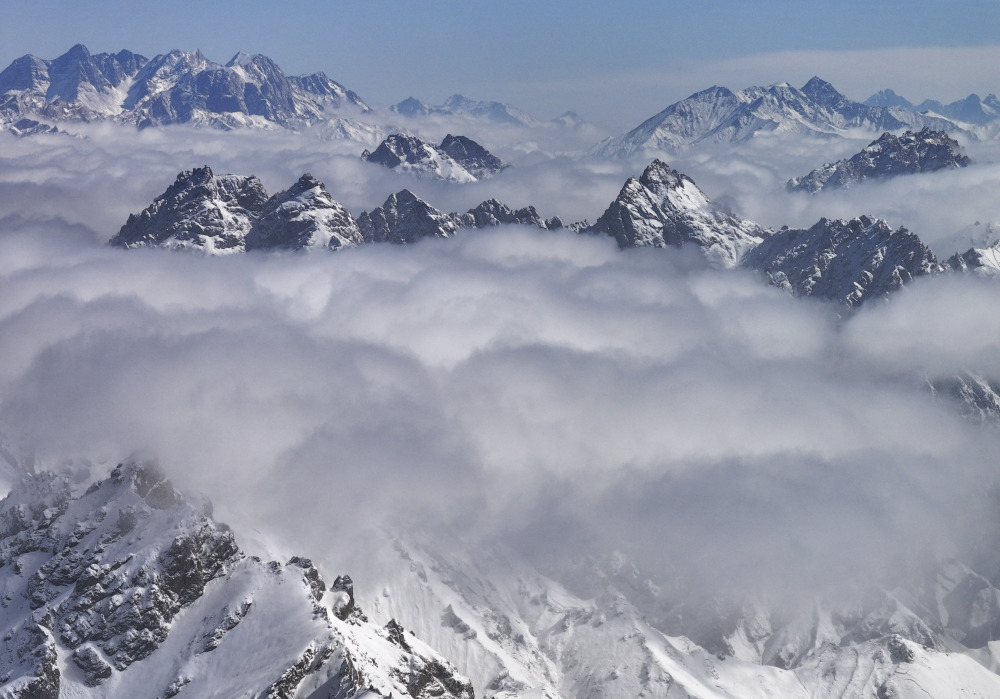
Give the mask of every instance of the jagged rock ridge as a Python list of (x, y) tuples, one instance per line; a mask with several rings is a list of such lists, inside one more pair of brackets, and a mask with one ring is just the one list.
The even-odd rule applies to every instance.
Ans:
[(654, 160), (639, 178), (629, 178), (612, 204), (587, 232), (608, 234), (615, 238), (621, 248), (679, 246), (688, 242), (699, 246), (713, 263), (722, 267), (735, 267), (746, 253), (768, 236), (765, 230), (753, 222), (736, 217), (713, 204), (691, 179), (658, 160)]
[(972, 163), (970, 158), (963, 153), (959, 144), (945, 133), (925, 128), (918, 132), (908, 131), (899, 136), (887, 132), (856, 154), (848, 159), (826, 164), (803, 177), (790, 180), (787, 184), (788, 191), (804, 191), (815, 193), (827, 188), (846, 188), (869, 179), (884, 179), (906, 174), (916, 174), (965, 167)]
[(855, 307), (870, 299), (886, 296), (916, 277), (943, 271), (932, 252), (915, 235), (904, 228), (894, 230), (884, 221), (866, 216), (848, 220), (822, 220), (807, 230), (783, 228), (765, 240), (742, 259), (743, 266), (763, 272), (773, 284), (800, 296), (812, 296), (838, 302), (850, 307)]
[(562, 228), (564, 224), (557, 218), (543, 220), (532, 206), (513, 210), (495, 199), (488, 200), (463, 214), (453, 213), (447, 214), (434, 208), (406, 189), (389, 196), (383, 204), (370, 212), (364, 212), (356, 219), (365, 241), (375, 243), (387, 242), (398, 244), (414, 243), (423, 238), (442, 238), (449, 237), (461, 229), (476, 228), (480, 229), (506, 224), (529, 225), (548, 230)]
[(362, 160), (382, 165), (388, 168), (408, 172), (419, 176), (461, 183), (473, 182), (490, 177), (505, 169), (508, 165), (474, 141), (462, 136), (447, 135), (439, 146), (428, 144), (414, 136), (391, 134), (373, 152), (366, 150), (362, 153)]
[(133, 214), (109, 244), (129, 248), (143, 247), (190, 248), (214, 254), (258, 250), (327, 248), (336, 249), (361, 243), (361, 234), (348, 211), (332, 198), (322, 183), (308, 174), (302, 176), (293, 187), (269, 198), (256, 176), (215, 175), (208, 166), (180, 173), (173, 185), (140, 214)]
[(326, 118), (341, 109), (364, 111), (369, 109), (357, 95), (322, 74), (288, 78), (272, 60), (262, 55), (237, 54), (225, 66), (206, 59), (200, 51), (186, 52), (176, 50), (150, 58), (129, 52), (92, 54), (80, 43), (61, 56), (50, 61), (28, 55), (17, 59), (0, 74), (0, 113), (10, 120), (28, 115), (39, 115), (47, 118), (91, 120), (110, 119), (143, 127), (179, 123), (194, 123), (226, 128), (253, 125), (295, 126)]
[(132, 214), (108, 244), (129, 249), (147, 247), (196, 250), (209, 254), (227, 254), (254, 251), (337, 249), (370, 243), (412, 243), (426, 237), (449, 237), (460, 229), (484, 228), (505, 224), (531, 225), (543, 229), (561, 229), (564, 224), (559, 218), (543, 219), (532, 206), (514, 210), (493, 198), (464, 213), (443, 213), (405, 189), (388, 197), (382, 206), (360, 215), (356, 222), (344, 206), (335, 201), (322, 183), (306, 173), (289, 189), (269, 197), (256, 176), (215, 175), (208, 166), (180, 173), (174, 183), (148, 207), (139, 214)]
[[(472, 699), (472, 687), (442, 658), (396, 623), (381, 628), (370, 623), (353, 599), (353, 586), (329, 592), (311, 561), (295, 556), (286, 564), (246, 555), (239, 549), (231, 529), (212, 520), (209, 503), (181, 495), (152, 461), (131, 459), (119, 465), (108, 478), (90, 484), (87, 466), (81, 463), (60, 474), (45, 472), (27, 477), (0, 502), (0, 566), (4, 601), (0, 610), (0, 695), (14, 699), (126, 696), (195, 697), (265, 696), (273, 699), (351, 697), (373, 691), (383, 695)], [(337, 615), (336, 603), (342, 594), (350, 597), (348, 612)]]

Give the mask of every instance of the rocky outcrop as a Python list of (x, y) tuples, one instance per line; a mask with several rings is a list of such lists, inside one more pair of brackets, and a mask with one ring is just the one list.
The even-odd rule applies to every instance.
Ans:
[(214, 253), (245, 251), (247, 234), (269, 198), (257, 176), (215, 175), (208, 166), (180, 173), (173, 184), (148, 207), (139, 214), (131, 214), (126, 223), (110, 241), (110, 245), (128, 248), (145, 247), (192, 248)]
[(208, 166), (180, 173), (173, 185), (140, 214), (130, 215), (126, 223), (110, 241), (111, 245), (125, 248), (158, 247), (177, 249), (193, 249), (212, 254), (243, 252), (251, 250), (298, 250), (314, 248), (336, 249), (361, 243), (360, 231), (347, 210), (333, 199), (322, 183), (308, 174), (302, 176), (294, 186), (269, 198), (257, 176), (215, 175)]
[(364, 212), (358, 217), (357, 222), (365, 242), (377, 243), (386, 242), (397, 244), (413, 243), (425, 238), (444, 238), (452, 236), (461, 229), (481, 229), (505, 224), (528, 225), (544, 229), (554, 229), (564, 227), (560, 219), (543, 220), (532, 206), (514, 210), (492, 198), (465, 213), (445, 213), (429, 205), (410, 191), (405, 189), (389, 196), (383, 205), (369, 212)]
[(856, 307), (869, 300), (885, 296), (917, 277), (943, 271), (934, 255), (917, 236), (904, 228), (893, 230), (885, 221), (866, 216), (849, 220), (821, 220), (809, 229), (782, 229), (769, 237), (746, 255), (741, 265), (762, 272), (772, 284), (786, 289), (799, 296), (811, 296), (837, 302), (849, 307)]
[(383, 204), (370, 212), (362, 212), (357, 221), (364, 240), (371, 243), (388, 242), (398, 244), (413, 243), (421, 239), (431, 237), (450, 237), (462, 226), (455, 218), (436, 209), (425, 202), (405, 188), (397, 193), (390, 195)]
[(1000, 240), (983, 247), (973, 247), (962, 253), (957, 253), (946, 260), (947, 267), (953, 270), (963, 272), (971, 272), (985, 276), (992, 276), (1000, 274)]
[(438, 147), (441, 151), (458, 163), (478, 180), (490, 177), (510, 166), (478, 143), (464, 136), (454, 136), (448, 133)]
[(261, 213), (247, 234), (246, 245), (247, 250), (299, 250), (309, 248), (327, 248), (333, 250), (360, 244), (362, 240), (360, 230), (347, 209), (334, 200), (321, 181), (306, 173), (291, 188), (273, 196), (262, 206)]
[(826, 164), (803, 177), (790, 180), (787, 184), (788, 191), (803, 191), (815, 193), (827, 188), (846, 188), (870, 179), (885, 179), (901, 175), (932, 172), (944, 169), (954, 169), (968, 166), (972, 162), (962, 151), (958, 143), (943, 132), (925, 128), (918, 132), (907, 131), (899, 137), (887, 132), (851, 158)]
[(362, 160), (423, 177), (459, 183), (473, 182), (490, 177), (505, 169), (508, 165), (474, 141), (462, 136), (447, 135), (440, 145), (429, 144), (412, 135), (391, 134), (373, 152), (366, 150), (362, 153)]

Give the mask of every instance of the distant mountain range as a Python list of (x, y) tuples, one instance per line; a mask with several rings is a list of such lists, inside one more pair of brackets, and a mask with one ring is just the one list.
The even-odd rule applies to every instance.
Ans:
[[(316, 128), (322, 137), (352, 139), (372, 148), (393, 132), (358, 95), (320, 72), (301, 76), (286, 76), (274, 61), (260, 54), (238, 54), (224, 65), (210, 61), (198, 51), (175, 50), (149, 58), (127, 51), (92, 54), (80, 43), (52, 61), (29, 55), (18, 58), (0, 73), (0, 122), (6, 130), (23, 135), (42, 132), (54, 122), (108, 120), (145, 127), (180, 123), (223, 128)], [(861, 103), (850, 99), (816, 76), (798, 89), (786, 83), (735, 90), (714, 86), (675, 103), (628, 132), (603, 141), (592, 148), (590, 155), (613, 157), (679, 152), (702, 144), (743, 142), (762, 134), (803, 134), (828, 137), (864, 130), (879, 133), (928, 128), (971, 138), (992, 138), (1000, 134), (1000, 99), (991, 94), (982, 99), (975, 95), (947, 104), (928, 99), (916, 106), (887, 88)], [(456, 94), (434, 107), (412, 97), (390, 106), (387, 113), (405, 120), (444, 117), (503, 126), (535, 128), (545, 126), (578, 131), (587, 125), (572, 111), (550, 121), (542, 121), (513, 106), (495, 101), (478, 101)], [(26, 118), (41, 122), (38, 131), (11, 126)]]
[(321, 73), (302, 76), (286, 76), (272, 60), (260, 54), (238, 54), (224, 65), (212, 62), (199, 52), (174, 51), (149, 58), (124, 50), (116, 54), (91, 54), (85, 46), (78, 44), (54, 60), (44, 60), (31, 55), (21, 56), (0, 73), (0, 114), (8, 120), (33, 115), (55, 120), (73, 119), (86, 121), (109, 119), (142, 127), (181, 123), (191, 123), (225, 128), (274, 125), (290, 127), (325, 119), (344, 109), (359, 114), (369, 109), (359, 96)]
[(880, 132), (928, 128), (949, 132), (963, 131), (962, 126), (942, 116), (923, 114), (904, 107), (854, 102), (839, 92), (829, 83), (815, 76), (799, 89), (784, 83), (763, 87), (750, 87), (734, 92), (724, 87), (711, 87), (674, 104), (622, 135), (605, 140), (593, 149), (592, 154), (607, 157), (628, 157), (646, 152), (678, 152), (703, 143), (743, 143), (759, 134), (777, 134), (788, 133), (821, 136), (841, 136), (858, 129)]
[(982, 98), (974, 93), (965, 98), (945, 105), (936, 100), (927, 100), (915, 105), (908, 100), (898, 95), (892, 89), (883, 89), (867, 99), (864, 103), (871, 106), (896, 107), (918, 112), (939, 115), (953, 121), (969, 124), (982, 125), (1000, 119), (1000, 101), (994, 93)]

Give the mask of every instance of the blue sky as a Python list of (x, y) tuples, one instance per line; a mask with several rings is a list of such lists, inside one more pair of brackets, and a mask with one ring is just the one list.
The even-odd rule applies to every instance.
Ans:
[(52, 59), (80, 41), (94, 52), (128, 49), (150, 56), (173, 49), (201, 49), (209, 58), (223, 63), (239, 50), (268, 54), (291, 75), (321, 70), (374, 103), (388, 104), (412, 95), (435, 104), (456, 91), (479, 99), (501, 99), (548, 119), (568, 109), (610, 127), (633, 125), (693, 91), (719, 83), (733, 88), (784, 81), (799, 84), (818, 73), (853, 98), (862, 99), (881, 87), (890, 87), (916, 101), (928, 97), (952, 100), (970, 93), (1000, 91), (994, 68), (1000, 53), (1000, 4), (991, 0), (840, 1), (726, 0), (619, 2), (517, 0), (462, 2), (455, 1), (343, 0), (328, 2), (296, 2), (163, 0), (159, 2), (5, 0), (0, 28), (0, 65), (26, 53)]

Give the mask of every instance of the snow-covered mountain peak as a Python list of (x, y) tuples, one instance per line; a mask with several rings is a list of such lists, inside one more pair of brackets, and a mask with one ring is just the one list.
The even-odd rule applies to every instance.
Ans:
[(806, 191), (815, 193), (827, 188), (846, 188), (869, 179), (883, 179), (900, 175), (914, 174), (965, 167), (971, 164), (971, 159), (963, 153), (960, 144), (942, 131), (934, 131), (926, 127), (918, 132), (908, 131), (899, 136), (886, 132), (851, 158), (826, 164), (803, 177), (790, 180), (787, 184), (788, 191)]
[(865, 215), (849, 220), (830, 220), (823, 218), (808, 230), (784, 228), (770, 236), (746, 255), (741, 264), (766, 274), (771, 283), (801, 296), (812, 296), (838, 302), (848, 307), (856, 307), (872, 299), (882, 298), (918, 277), (943, 271), (935, 256), (916, 235), (904, 228), (893, 230), (886, 221)]
[(239, 65), (244, 66), (248, 65), (262, 54), (250, 54), (245, 52), (239, 51), (226, 63), (226, 67), (231, 67)]
[(844, 103), (847, 99), (844, 95), (839, 92), (832, 84), (818, 77), (814, 76), (801, 88), (801, 92), (818, 104), (831, 109), (836, 109)]
[(915, 107), (910, 101), (894, 92), (892, 89), (886, 88), (877, 92), (864, 101), (864, 104), (870, 106), (893, 107), (911, 110)]
[(814, 77), (800, 89), (781, 83), (765, 87), (751, 86), (736, 92), (720, 87), (708, 88), (670, 106), (625, 134), (604, 141), (591, 150), (594, 154), (615, 157), (626, 157), (641, 152), (679, 152), (700, 143), (723, 142), (744, 142), (759, 133), (777, 133), (788, 132), (828, 136), (845, 135), (859, 128), (880, 131), (929, 127), (941, 130), (957, 131), (961, 127), (948, 120), (905, 110), (857, 103), (845, 97), (826, 81)]
[(390, 134), (374, 152), (366, 150), (361, 155), (362, 160), (418, 176), (458, 183), (467, 183), (490, 177), (505, 169), (508, 165), (471, 139), (463, 136), (447, 135), (439, 145), (428, 144), (415, 136), (403, 134)]
[(334, 200), (321, 181), (306, 173), (289, 189), (269, 198), (257, 176), (215, 175), (208, 166), (180, 173), (174, 183), (139, 215), (133, 214), (109, 244), (127, 248), (156, 246), (177, 249), (194, 249), (210, 254), (234, 253), (257, 249), (270, 250), (335, 249), (362, 243), (360, 231), (347, 209)]
[(347, 106), (367, 109), (358, 96), (320, 74), (295, 79), (287, 77), (273, 60), (261, 54), (237, 53), (225, 66), (208, 60), (200, 51), (173, 50), (150, 59), (125, 51), (114, 54), (92, 54), (80, 43), (61, 56), (49, 62), (22, 56), (0, 74), (0, 94), (8, 96), (3, 109), (19, 115), (34, 114), (62, 119), (111, 119), (144, 127), (176, 123), (190, 123), (230, 128), (241, 126), (303, 126), (328, 117), (328, 112)]
[(658, 160), (653, 160), (639, 178), (629, 177), (616, 199), (588, 231), (613, 235), (621, 248), (678, 246), (690, 242), (700, 247), (712, 264), (722, 267), (735, 267), (745, 253), (763, 240), (768, 233), (757, 224), (736, 217), (713, 204), (691, 179)]

